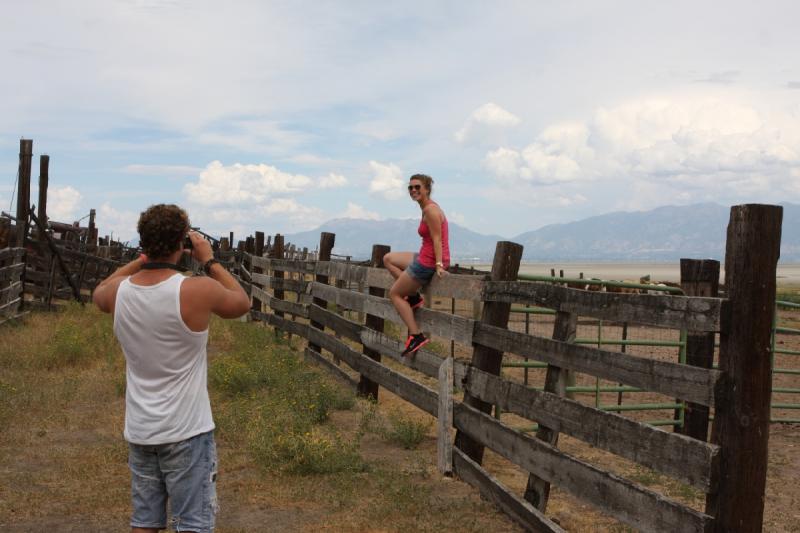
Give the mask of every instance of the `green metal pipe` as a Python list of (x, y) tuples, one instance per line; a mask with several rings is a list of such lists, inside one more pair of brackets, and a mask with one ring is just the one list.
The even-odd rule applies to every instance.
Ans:
[(781, 307), (790, 308), (795, 308), (800, 309), (800, 304), (792, 302), (786, 301), (776, 301), (776, 305)]
[(530, 281), (551, 282), (561, 284), (567, 283), (613, 287), (641, 289), (683, 295), (683, 291), (678, 287), (663, 286), (611, 280), (596, 280), (581, 278), (565, 278), (549, 276), (525, 274), (519, 274), (517, 280)]
[(771, 407), (775, 409), (800, 409), (800, 404), (784, 403), (773, 403), (772, 402)]
[(501, 366), (503, 367), (518, 368), (545, 368), (549, 365), (547, 363), (526, 361), (509, 361), (507, 362), (503, 362)]
[(800, 334), (800, 329), (791, 328), (783, 327), (775, 327), (774, 329), (775, 333), (794, 334)]
[(800, 394), (800, 388), (778, 387), (773, 387), (772, 390), (773, 393), (779, 393), (796, 394)]
[(800, 355), (800, 351), (795, 350), (777, 349), (776, 349), (772, 352), (776, 354), (796, 355)]
[(598, 408), (605, 411), (632, 411), (655, 410), (678, 409), (682, 409), (684, 404), (678, 403), (656, 403), (650, 404), (646, 403), (644, 404), (630, 404), (618, 405), (614, 404), (610, 405), (600, 405)]
[(528, 314), (553, 315), (557, 313), (555, 310), (544, 308), (537, 308), (533, 307), (531, 308), (515, 306), (512, 306), (510, 311), (513, 313)]
[(800, 369), (786, 369), (776, 368), (772, 370), (774, 374), (785, 374), (796, 375), (800, 375)]
[(786, 418), (771, 418), (770, 421), (772, 423), (777, 423), (796, 424), (800, 424), (800, 419)]

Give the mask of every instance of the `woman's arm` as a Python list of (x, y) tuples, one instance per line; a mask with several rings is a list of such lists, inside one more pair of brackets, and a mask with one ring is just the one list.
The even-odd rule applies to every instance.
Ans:
[(440, 277), (446, 272), (443, 262), (442, 249), (442, 214), (440, 209), (436, 205), (431, 205), (426, 208), (423, 213), (423, 217), (430, 230), (431, 236), (433, 243), (436, 265), (435, 266), (437, 275)]

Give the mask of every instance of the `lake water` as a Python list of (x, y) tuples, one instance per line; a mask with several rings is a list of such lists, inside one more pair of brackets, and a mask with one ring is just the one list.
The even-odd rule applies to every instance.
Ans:
[[(578, 278), (581, 272), (588, 278), (595, 278), (607, 280), (630, 280), (638, 282), (640, 278), (649, 275), (652, 282), (665, 281), (680, 282), (680, 269), (679, 262), (669, 263), (547, 263), (522, 262), (520, 269), (520, 274), (540, 275), (549, 276), (551, 272), (551, 268), (555, 268), (557, 277), (560, 269), (564, 271), (564, 277), (573, 278)], [(777, 282), (779, 286), (800, 285), (800, 263), (792, 264), (779, 264), (777, 270)], [(483, 270), (491, 270), (491, 264), (475, 264), (475, 268)], [(724, 271), (720, 274), (724, 282)]]

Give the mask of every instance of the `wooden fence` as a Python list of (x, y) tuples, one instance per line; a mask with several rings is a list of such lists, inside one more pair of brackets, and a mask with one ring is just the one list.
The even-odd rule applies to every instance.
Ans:
[[(780, 207), (749, 205), (732, 208), (726, 253), (726, 298), (592, 292), (544, 283), (515, 281), (523, 248), (511, 242), (498, 243), (490, 277), (451, 274), (429, 284), (428, 296), (483, 302), (480, 316), (471, 318), (423, 307), (415, 313), (422, 330), (472, 350), (471, 362), (455, 361), (423, 349), (411, 358), (400, 356), (404, 343), (385, 332), (385, 321), (402, 324), (385, 293), (394, 280), (380, 264), (389, 247), (375, 245), (370, 267), (330, 260), (335, 235), (322, 233), (318, 260), (286, 259), (281, 238), (277, 238), (267, 253), (255, 243), (238, 252), (223, 252), (223, 258), (253, 298), (252, 318), (308, 340), (305, 356), (319, 363), (363, 394), (376, 396), (381, 386), (439, 419), (441, 426), (457, 430), (453, 447), (449, 431), (440, 434), (440, 468), (452, 470), (530, 531), (560, 531), (560, 527), (545, 516), (550, 486), (554, 485), (628, 525), (644, 531), (760, 531), (762, 525), (769, 425), (770, 387), (769, 344), (782, 213)], [(688, 401), (707, 428), (710, 408), (714, 414), (711, 440), (661, 430), (614, 413), (605, 412), (565, 397), (566, 373), (580, 372)], [(578, 316), (688, 330), (692, 356), (686, 365), (573, 344)], [(558, 435), (565, 434), (683, 483), (706, 494), (706, 509), (698, 511), (638, 483), (558, 449)], [(557, 311), (552, 338), (507, 329), (511, 303), (548, 307)], [(527, 357), (548, 363), (543, 392), (498, 375), (504, 352)], [(486, 446), (530, 474), (526, 492), (516, 495), (481, 466)], [(539, 424), (535, 437), (490, 415), (492, 406)], [(419, 377), (381, 363), (385, 356), (423, 375)], [(719, 369), (711, 369), (715, 333), (720, 335)], [(464, 393), (460, 401), (447, 392), (455, 387)], [(439, 380), (439, 385), (431, 388), (429, 378)], [(359, 377), (344, 369), (342, 361)]]

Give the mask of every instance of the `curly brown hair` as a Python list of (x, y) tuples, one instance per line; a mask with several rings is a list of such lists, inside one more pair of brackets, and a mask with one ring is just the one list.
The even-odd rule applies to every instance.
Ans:
[(182, 241), (190, 228), (188, 214), (175, 204), (157, 204), (149, 207), (141, 214), (138, 222), (137, 229), (140, 236), (140, 245), (144, 253), (149, 257), (155, 259), (163, 259), (179, 249)]
[(426, 190), (430, 193), (432, 193), (432, 186), (434, 181), (433, 178), (425, 174), (413, 174), (408, 181), (415, 180), (421, 181)]

